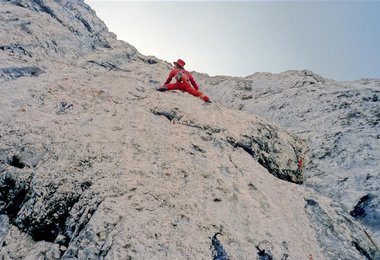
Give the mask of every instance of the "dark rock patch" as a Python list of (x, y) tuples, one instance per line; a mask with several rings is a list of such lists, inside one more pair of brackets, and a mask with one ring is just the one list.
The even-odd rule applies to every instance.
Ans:
[(84, 18), (80, 16), (76, 16), (77, 19), (81, 22), (88, 32), (92, 33), (93, 31), (91, 26)]
[(71, 109), (69, 108), (73, 108), (73, 104), (70, 104), (64, 101), (62, 101), (61, 103), (60, 101), (60, 105), (59, 103), (57, 114), (62, 114), (66, 112), (66, 110)]
[(159, 63), (155, 60), (151, 59), (146, 59), (145, 62), (146, 63), (150, 65), (156, 64)]
[(256, 246), (257, 251), (258, 249), (258, 258), (256, 259), (261, 260), (272, 260), (273, 258), (273, 257), (270, 251), (268, 250), (267, 252), (265, 249), (261, 249), (259, 244), (258, 246)]
[(92, 183), (92, 181), (85, 181), (81, 183), (81, 187), (82, 191), (83, 191), (91, 187)]
[(29, 188), (29, 184), (30, 178), (23, 179), (16, 175), (10, 172), (5, 171), (0, 176), (0, 214), (7, 214), (11, 221), (16, 217), (18, 213), (26, 199)]
[(174, 109), (170, 111), (164, 111), (152, 110), (152, 112), (154, 115), (163, 116), (167, 118), (170, 121), (175, 120), (173, 119), (179, 120), (183, 117), (179, 115), (178, 114), (178, 109)]
[(21, 169), (25, 167), (25, 165), (23, 161), (21, 160), (20, 156), (16, 155), (14, 155), (13, 157), (12, 155), (11, 161), (10, 159), (9, 165), (14, 167), (19, 168)]
[(366, 217), (366, 211), (365, 209), (368, 204), (369, 204), (371, 199), (369, 195), (368, 194), (364, 196), (363, 196), (355, 206), (350, 212), (350, 215), (356, 218)]
[(302, 177), (302, 173), (296, 170), (286, 169), (282, 169), (276, 161), (271, 155), (271, 150), (270, 145), (268, 141), (276, 137), (267, 138), (269, 140), (262, 140), (257, 138), (253, 136), (243, 136), (238, 140), (232, 137), (228, 136), (225, 140), (235, 148), (241, 148), (256, 160), (260, 164), (265, 168), (273, 175), (280, 179), (290, 182), (302, 184), (303, 180)]
[(310, 206), (318, 206), (319, 205), (318, 202), (312, 199), (306, 199), (307, 205)]
[(222, 234), (218, 232), (211, 238), (212, 247), (211, 245), (212, 250), (212, 254), (213, 260), (229, 260), (229, 258), (223, 247), (221, 243), (217, 238), (217, 234), (218, 235)]
[(60, 233), (64, 232), (65, 226), (65, 222), (69, 215), (70, 210), (79, 199), (79, 195), (72, 193), (61, 193), (55, 192), (50, 199), (48, 196), (44, 198), (44, 211), (34, 207), (34, 203), (36, 203), (36, 199), (31, 198), (29, 201), (25, 202), (22, 208), (19, 212), (15, 220), (15, 225), (33, 237), (37, 241), (42, 241), (54, 242), (54, 241)]
[(105, 69), (109, 71), (118, 71), (131, 72), (128, 70), (122, 69), (120, 68), (116, 65), (109, 62), (100, 62), (92, 60), (91, 60), (87, 62), (90, 63), (91, 63), (99, 66), (104, 68)]
[(26, 55), (27, 56), (32, 57), (31, 53), (27, 51), (24, 47), (19, 44), (12, 44), (8, 45), (4, 45), (0, 46), (0, 50), (16, 54)]
[(375, 260), (375, 259), (371, 257), (371, 256), (365, 249), (361, 247), (359, 243), (355, 241), (352, 241), (352, 245), (365, 257), (367, 258), (365, 259), (371, 260)]
[(258, 190), (256, 186), (252, 183), (249, 183), (248, 185), (249, 189), (257, 191), (255, 190)]
[(6, 81), (14, 80), (20, 77), (36, 77), (45, 72), (41, 69), (37, 67), (33, 66), (28, 66), (26, 67), (16, 67), (0, 68), (0, 78), (4, 79)]

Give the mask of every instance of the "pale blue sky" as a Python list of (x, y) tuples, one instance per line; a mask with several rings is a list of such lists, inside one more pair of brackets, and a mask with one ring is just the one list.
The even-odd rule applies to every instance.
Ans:
[(347, 1), (292, 1), (241, 2), (197, 1), (104, 1), (96, 0), (85, 0), (118, 38), (131, 44), (144, 55), (152, 55), (170, 62), (180, 58), (186, 61), (186, 68), (211, 75), (245, 76), (258, 72), (268, 72), (277, 73), (292, 69), (309, 69), (325, 77), (337, 80), (351, 80), (363, 78), (380, 78), (380, 2)]

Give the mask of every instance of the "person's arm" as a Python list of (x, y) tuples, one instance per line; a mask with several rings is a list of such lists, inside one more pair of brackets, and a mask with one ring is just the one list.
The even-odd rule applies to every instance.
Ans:
[(190, 79), (190, 81), (193, 86), (196, 90), (199, 90), (199, 88), (197, 84), (193, 78), (191, 74)]
[(173, 69), (169, 74), (169, 75), (165, 83), (164, 82), (164, 86), (165, 84), (169, 84), (174, 76), (175, 76), (175, 72)]

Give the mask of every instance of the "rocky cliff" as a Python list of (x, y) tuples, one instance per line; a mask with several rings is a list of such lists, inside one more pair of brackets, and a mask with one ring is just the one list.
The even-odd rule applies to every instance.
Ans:
[(166, 76), (170, 65), (153, 57), (142, 56), (133, 47), (116, 39), (83, 1), (53, 0), (0, 1), (0, 108), (0, 257), (5, 259), (306, 259), (311, 255), (315, 259), (375, 259), (379, 257), (376, 247), (359, 223), (337, 203), (300, 184), (304, 181), (304, 175), (298, 171), (296, 162), (301, 155), (308, 159), (310, 149), (304, 141), (280, 126), (247, 112), (225, 107), (216, 103), (208, 104), (184, 93), (159, 93), (154, 90)]
[(340, 203), (354, 217), (360, 220), (376, 240), (380, 244), (380, 192), (379, 188), (380, 174), (380, 79), (365, 79), (352, 82), (340, 82), (323, 78), (319, 75), (310, 71), (303, 71), (288, 71), (280, 74), (264, 73), (257, 73), (244, 78), (220, 77), (209, 78), (205, 75), (199, 75), (208, 92), (224, 106), (250, 112), (275, 122), (305, 140), (310, 148), (308, 160), (305, 164), (304, 184)]

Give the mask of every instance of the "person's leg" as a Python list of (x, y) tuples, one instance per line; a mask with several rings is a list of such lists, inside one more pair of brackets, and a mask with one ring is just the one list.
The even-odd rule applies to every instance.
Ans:
[(187, 88), (184, 88), (185, 91), (192, 95), (200, 98), (206, 102), (210, 102), (210, 101), (207, 95), (206, 95), (200, 91), (199, 90), (195, 90), (194, 88), (189, 85), (187, 86), (185, 87)]
[(165, 86), (167, 90), (179, 90), (181, 89), (180, 84), (176, 82), (177, 83), (167, 84), (163, 86)]
[(181, 90), (180, 86), (181, 85), (177, 83), (173, 83), (171, 84), (165, 84), (165, 85), (158, 88), (156, 89), (159, 91), (175, 90)]

